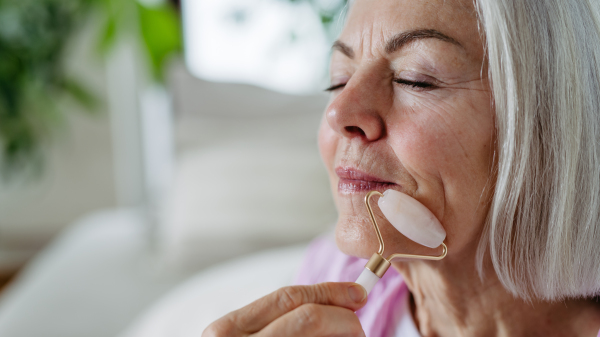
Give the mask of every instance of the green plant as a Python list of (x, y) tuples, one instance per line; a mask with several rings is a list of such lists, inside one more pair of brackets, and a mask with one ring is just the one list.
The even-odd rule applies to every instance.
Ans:
[[(0, 0), (0, 170), (4, 173), (18, 171), (22, 168), (42, 163), (41, 145), (47, 142), (66, 117), (57, 104), (57, 97), (70, 97), (90, 111), (99, 103), (94, 94), (81, 85), (79, 81), (66, 75), (63, 64), (63, 56), (68, 39), (93, 13), (102, 15), (104, 23), (99, 35), (98, 48), (101, 54), (108, 52), (122, 34), (131, 34), (137, 38), (148, 59), (149, 71), (158, 82), (162, 80), (165, 61), (169, 55), (182, 50), (182, 37), (179, 17), (171, 3), (164, 3), (151, 7), (147, 7), (134, 0)], [(281, 0), (293, 2), (307, 1), (313, 6), (330, 36), (335, 35), (337, 19), (349, 0), (327, 0), (328, 6), (323, 5), (323, 0)]]
[(66, 77), (61, 67), (61, 60), (66, 38), (80, 22), (81, 13), (85, 12), (89, 5), (89, 1), (72, 0), (68, 1), (50, 0), (1, 0), (0, 5), (0, 144), (2, 148), (2, 161), (4, 169), (20, 167), (38, 155), (39, 144), (61, 119), (61, 114), (54, 103), (56, 95), (68, 94), (85, 104), (90, 104), (93, 100), (86, 90), (81, 87), (76, 80)]
[(166, 58), (174, 52), (182, 52), (182, 35), (180, 18), (173, 5), (165, 2), (149, 7), (143, 5), (133, 0), (95, 0), (100, 2), (105, 18), (99, 42), (99, 48), (102, 53), (108, 52), (123, 32), (133, 33), (142, 44), (149, 62), (151, 73), (158, 82), (163, 80), (163, 72)]
[(167, 55), (181, 50), (181, 32), (178, 13), (167, 3), (150, 8), (145, 7), (133, 0), (0, 0), (0, 168), (4, 174), (11, 173), (42, 162), (41, 145), (49, 140), (57, 128), (64, 121), (65, 113), (57, 106), (57, 98), (66, 96), (71, 98), (91, 111), (99, 103), (95, 95), (81, 85), (79, 81), (66, 75), (63, 63), (65, 48), (69, 39), (92, 13), (100, 13), (106, 22), (99, 36), (98, 46), (101, 52), (108, 52), (121, 34), (128, 32), (138, 37), (149, 60), (150, 71), (159, 82)]

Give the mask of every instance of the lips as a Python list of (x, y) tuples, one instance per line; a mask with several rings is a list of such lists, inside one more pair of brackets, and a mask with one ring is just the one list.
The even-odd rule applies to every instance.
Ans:
[(393, 187), (398, 187), (398, 185), (392, 182), (383, 179), (352, 168), (346, 168), (338, 167), (335, 171), (339, 178), (338, 191), (343, 194), (360, 193), (374, 190), (382, 192)]

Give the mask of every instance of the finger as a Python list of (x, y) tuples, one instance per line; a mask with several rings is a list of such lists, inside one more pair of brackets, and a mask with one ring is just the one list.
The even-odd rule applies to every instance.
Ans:
[(294, 286), (282, 288), (254, 302), (249, 305), (230, 314), (229, 320), (241, 331), (252, 333), (259, 331), (276, 319), (297, 308), (305, 304), (311, 303), (336, 306), (348, 309), (353, 312), (361, 308), (366, 302), (367, 295), (363, 287), (355, 283), (346, 282), (342, 283), (330, 282), (307, 286)]
[(284, 315), (251, 337), (277, 337), (281, 336), (292, 337), (309, 336), (313, 337), (326, 336), (331, 336), (364, 337), (365, 335), (357, 316), (352, 310), (340, 307), (315, 304), (305, 304)]

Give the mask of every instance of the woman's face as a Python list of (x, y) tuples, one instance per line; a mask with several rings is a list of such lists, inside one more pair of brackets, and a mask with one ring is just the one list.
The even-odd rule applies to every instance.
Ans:
[[(494, 120), (491, 95), (488, 85), (482, 38), (479, 34), (476, 13), (472, 0), (357, 0), (351, 8), (346, 26), (334, 48), (331, 65), (331, 98), (319, 131), (320, 151), (328, 170), (339, 216), (335, 237), (339, 248), (347, 254), (368, 258), (377, 250), (378, 244), (363, 201), (367, 191), (394, 189), (412, 196), (430, 209), (441, 222), (447, 233), (448, 258), (473, 253), (482, 230), (493, 181), (492, 168), (494, 148)], [(392, 252), (432, 253), (431, 249), (419, 246), (402, 236), (382, 218), (378, 217), (388, 254)]]

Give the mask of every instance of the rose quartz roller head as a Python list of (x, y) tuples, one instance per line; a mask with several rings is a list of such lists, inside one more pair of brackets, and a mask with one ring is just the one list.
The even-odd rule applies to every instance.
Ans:
[(415, 242), (430, 248), (435, 248), (441, 245), (445, 238), (446, 233), (440, 223), (431, 211), (415, 199), (403, 193), (393, 190), (386, 190), (378, 201), (378, 205), (383, 214), (390, 223), (400, 232), (405, 236)]
[[(401, 258), (431, 260), (441, 260), (446, 256), (447, 248), (443, 242), (446, 236), (446, 232), (437, 219), (425, 206), (413, 198), (403, 193), (393, 190), (387, 190), (382, 194), (376, 191), (369, 192), (365, 198), (365, 203), (377, 235), (380, 244), (379, 251), (373, 255), (366, 265), (356, 282), (364, 287), (368, 294), (377, 282), (385, 273), (391, 264), (391, 260), (395, 258)], [(383, 258), (384, 243), (378, 226), (369, 203), (370, 197), (375, 194), (380, 195), (378, 205), (386, 219), (401, 233), (416, 243), (432, 248), (442, 246), (443, 251), (440, 256), (414, 255), (410, 254), (392, 254), (387, 258)]]

